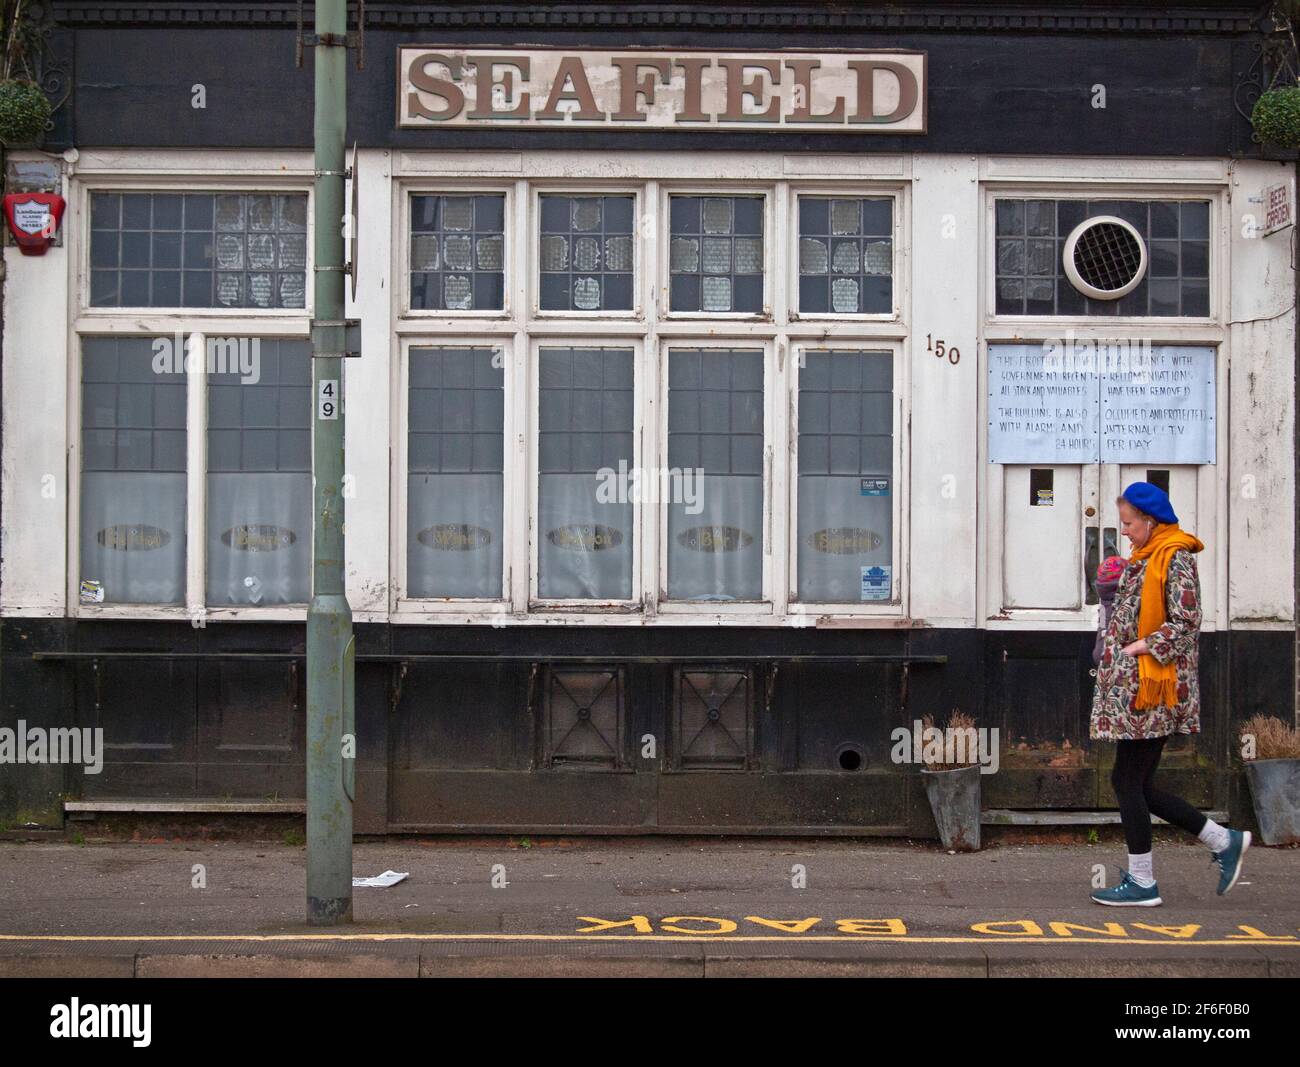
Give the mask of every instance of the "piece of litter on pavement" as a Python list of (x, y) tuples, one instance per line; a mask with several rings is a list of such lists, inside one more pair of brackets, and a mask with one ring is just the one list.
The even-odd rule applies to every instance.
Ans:
[(373, 877), (353, 877), (352, 882), (352, 887), (389, 887), (407, 878), (409, 872), (400, 873), (388, 869), (383, 874)]

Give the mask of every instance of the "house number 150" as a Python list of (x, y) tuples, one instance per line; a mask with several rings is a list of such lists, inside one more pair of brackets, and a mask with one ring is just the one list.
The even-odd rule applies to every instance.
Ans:
[(936, 358), (942, 358), (946, 355), (951, 364), (956, 365), (960, 359), (960, 350), (955, 347), (947, 347), (945, 340), (934, 340), (931, 335), (927, 333), (927, 352), (933, 352)]

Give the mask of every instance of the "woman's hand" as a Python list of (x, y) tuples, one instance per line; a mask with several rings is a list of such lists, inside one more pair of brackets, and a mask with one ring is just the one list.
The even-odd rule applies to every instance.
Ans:
[(1122, 648), (1121, 650), (1124, 654), (1136, 657), (1138, 655), (1145, 654), (1149, 654), (1150, 652), (1145, 639), (1141, 639)]

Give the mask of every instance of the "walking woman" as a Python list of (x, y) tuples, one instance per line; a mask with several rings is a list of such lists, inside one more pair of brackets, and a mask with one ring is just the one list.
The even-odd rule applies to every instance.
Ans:
[(1218, 825), (1181, 798), (1155, 789), (1155, 774), (1162, 750), (1170, 735), (1200, 733), (1198, 650), (1201, 615), (1199, 582), (1194, 554), (1205, 547), (1196, 536), (1181, 530), (1167, 494), (1153, 483), (1137, 482), (1128, 486), (1117, 500), (1121, 529), (1134, 548), (1115, 593), (1114, 609), (1104, 637), (1091, 714), (1090, 737), (1118, 742), (1111, 782), (1118, 800), (1128, 848), (1128, 865), (1118, 886), (1092, 892), (1091, 900), (1110, 906), (1154, 906), (1162, 904), (1153, 870), (1151, 813), (1195, 835), (1210, 849), (1220, 874), (1217, 891), (1221, 896), (1235, 885), (1252, 835)]

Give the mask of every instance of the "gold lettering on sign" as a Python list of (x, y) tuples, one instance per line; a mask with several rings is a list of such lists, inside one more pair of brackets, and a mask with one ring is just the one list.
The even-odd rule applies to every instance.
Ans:
[(677, 540), (680, 545), (689, 550), (714, 553), (735, 551), (749, 546), (753, 541), (753, 536), (745, 531), (733, 526), (703, 526), (686, 529), (678, 533)]
[(165, 530), (148, 524), (121, 524), (107, 527), (97, 532), (96, 539), (101, 546), (111, 549), (127, 551), (140, 550), (151, 550), (161, 548), (170, 541), (170, 534)]
[(623, 542), (622, 531), (600, 524), (569, 524), (552, 530), (547, 533), (547, 539), (557, 547), (574, 551), (593, 551), (604, 550), (616, 547)]
[(266, 552), (273, 551), (292, 545), (296, 540), (296, 534), (291, 530), (268, 524), (249, 524), (235, 526), (222, 533), (220, 537), (222, 542), (233, 549), (252, 552)]
[(881, 535), (869, 529), (852, 527), (840, 527), (819, 530), (809, 535), (808, 543), (811, 548), (822, 553), (841, 555), (849, 555), (867, 553), (879, 548), (884, 541)]
[(479, 526), (467, 524), (438, 524), (419, 531), (416, 536), (420, 543), (435, 549), (461, 551), (477, 550), (490, 544), (492, 540), (491, 532)]

